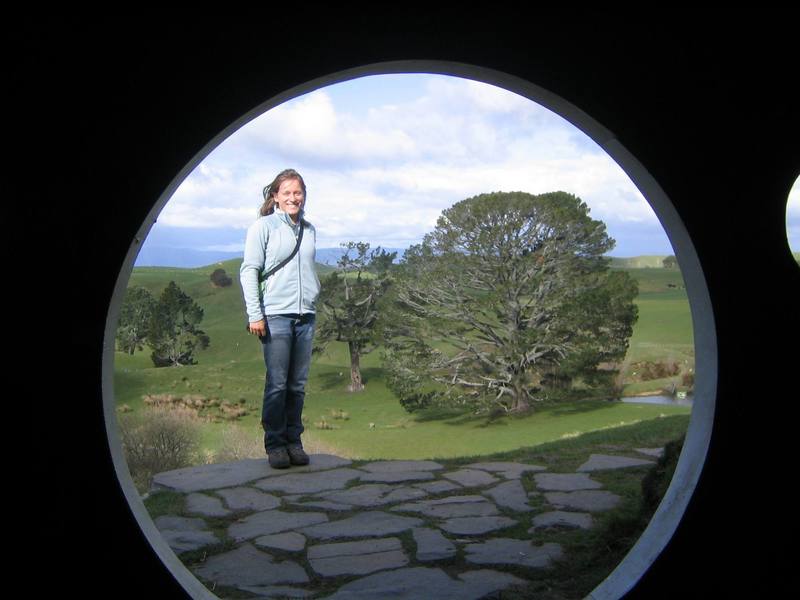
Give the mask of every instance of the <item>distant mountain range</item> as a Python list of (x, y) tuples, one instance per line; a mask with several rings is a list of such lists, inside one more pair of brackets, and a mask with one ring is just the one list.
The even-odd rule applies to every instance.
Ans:
[[(201, 251), (188, 248), (176, 248), (145, 245), (141, 250), (133, 266), (141, 267), (150, 266), (188, 268), (197, 268), (242, 257), (242, 252), (210, 251)], [(341, 248), (316, 248), (316, 262), (327, 265), (334, 266), (345, 251)], [(403, 256), (405, 249), (399, 248), (384, 248), (388, 252), (397, 252), (397, 261)]]
[(241, 252), (207, 251), (201, 251), (188, 248), (180, 248), (149, 246), (142, 247), (134, 263), (134, 267), (154, 266), (163, 267), (196, 268), (241, 257)]
[[(141, 249), (134, 266), (150, 266), (188, 268), (197, 268), (242, 257), (241, 252), (209, 251), (202, 251), (185, 248), (175, 248), (152, 246), (146, 246)], [(612, 268), (662, 268), (665, 255), (649, 255), (632, 257), (612, 257)], [(317, 248), (316, 253), (316, 262), (323, 265), (336, 266), (337, 262), (344, 252), (343, 248)], [(406, 249), (401, 248), (384, 248), (389, 252), (397, 252), (397, 262), (401, 259)]]

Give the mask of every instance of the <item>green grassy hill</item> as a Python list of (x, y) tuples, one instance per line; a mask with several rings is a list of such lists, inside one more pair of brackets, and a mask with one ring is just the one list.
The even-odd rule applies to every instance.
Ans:
[[(385, 386), (378, 352), (361, 357), (366, 392), (354, 395), (344, 389), (349, 382), (349, 361), (345, 343), (331, 343), (324, 355), (315, 357), (308, 385), (304, 420), (307, 430), (304, 437), (315, 448), (361, 458), (412, 458), (483, 455), (574, 436), (578, 434), (670, 415), (689, 413), (686, 407), (589, 402), (545, 408), (523, 418), (501, 418), (488, 425), (485, 418), (454, 417), (438, 420), (423, 420), (405, 412)], [(252, 440), (260, 437), (259, 413), (264, 382), (264, 368), (260, 342), (245, 331), (246, 318), (238, 276), (240, 258), (195, 269), (163, 268), (134, 268), (129, 286), (143, 286), (157, 295), (172, 279), (201, 305), (205, 313), (201, 328), (210, 336), (210, 346), (197, 354), (198, 365), (154, 369), (146, 351), (131, 355), (115, 352), (114, 393), (117, 406), (127, 405), (134, 415), (142, 412), (144, 394), (197, 394), (244, 406), (250, 413), (236, 423)], [(629, 361), (670, 359), (693, 362), (692, 330), (688, 302), (679, 271), (649, 268), (627, 269), (639, 281), (640, 293), (637, 302), (641, 314), (630, 343)], [(202, 445), (211, 452), (219, 448), (230, 427), (223, 423), (204, 424)], [(223, 268), (234, 282), (227, 288), (215, 288), (210, 281), (210, 274), (217, 268)], [(633, 385), (637, 394), (663, 385), (657, 381)], [(335, 418), (344, 410), (347, 419)]]
[(611, 257), (611, 268), (629, 269), (652, 268), (663, 269), (663, 261), (667, 255), (645, 255), (633, 257)]

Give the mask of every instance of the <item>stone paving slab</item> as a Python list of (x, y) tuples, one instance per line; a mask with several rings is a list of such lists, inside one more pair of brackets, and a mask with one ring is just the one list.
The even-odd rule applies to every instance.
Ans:
[(458, 497), (439, 500), (430, 500), (404, 504), (389, 509), (393, 512), (417, 512), (430, 517), (441, 518), (473, 517), (482, 516), (493, 516), (499, 514), (497, 507), (486, 499), (478, 497), (480, 501), (470, 500), (460, 502)]
[(207, 525), (203, 519), (199, 518), (191, 518), (166, 515), (157, 517), (154, 521), (155, 527), (161, 531), (169, 530), (180, 531), (200, 531), (206, 529)]
[(344, 488), (348, 482), (358, 479), (364, 472), (349, 468), (339, 468), (320, 472), (304, 473), (292, 473), (257, 481), (254, 485), (260, 489), (267, 491), (277, 491), (292, 494), (308, 494), (331, 490)]
[(456, 535), (479, 535), (516, 525), (517, 521), (507, 517), (497, 516), (488, 516), (484, 517), (471, 517), (455, 518), (447, 520), (439, 526), (443, 530)]
[(337, 543), (312, 546), (308, 549), (307, 556), (312, 569), (321, 576), (328, 577), (343, 575), (364, 575), (381, 570), (404, 567), (410, 562), (402, 549), (401, 541), (397, 538), (383, 538), (353, 542)]
[(381, 505), (418, 499), (429, 495), (423, 490), (410, 487), (398, 487), (385, 484), (365, 484), (346, 489), (323, 493), (318, 496), (326, 500), (344, 504), (349, 504), (364, 507), (375, 507)]
[(344, 575), (363, 575), (389, 569), (394, 569), (407, 566), (409, 562), (407, 555), (401, 550), (390, 551), (351, 556), (342, 556), (322, 559), (310, 560), (311, 568), (318, 574), (324, 577), (330, 577)]
[(546, 543), (540, 546), (535, 546), (531, 541), (506, 538), (496, 538), (480, 543), (465, 545), (465, 558), (467, 562), (478, 564), (507, 565), (509, 564), (537, 568), (545, 568), (551, 566), (552, 561), (563, 557), (563, 550), (559, 544), (551, 543)]
[(593, 519), (591, 515), (587, 513), (559, 511), (553, 511), (538, 515), (532, 519), (533, 526), (528, 531), (528, 533), (533, 533), (540, 529), (555, 527), (573, 528), (590, 529), (593, 524)]
[(176, 554), (199, 549), (203, 547), (219, 543), (220, 539), (210, 531), (206, 530), (207, 525), (202, 519), (167, 516), (160, 516), (153, 522), (164, 539)]
[(223, 497), (228, 508), (236, 511), (243, 510), (261, 511), (274, 509), (280, 505), (281, 501), (278, 497), (260, 491), (249, 487), (238, 487), (219, 490), (216, 493)]
[(234, 550), (208, 558), (206, 562), (193, 569), (196, 574), (213, 584), (231, 586), (243, 589), (243, 586), (261, 586), (285, 583), (306, 583), (310, 580), (304, 569), (298, 564), (292, 561), (275, 562), (272, 556), (255, 548), (250, 544), (243, 544)]
[(456, 549), (455, 545), (437, 530), (429, 528), (420, 527), (412, 529), (412, 533), (417, 546), (416, 555), (417, 560), (424, 561), (432, 561), (450, 558), (456, 554)]
[(260, 598), (306, 598), (314, 595), (314, 592), (307, 590), (286, 586), (241, 586), (240, 589), (258, 594)]
[[(284, 470), (272, 469), (269, 465), (266, 457), (262, 459), (244, 459), (228, 463), (194, 466), (156, 474), (153, 478), (152, 490), (164, 489), (187, 493), (206, 490), (240, 486), (255, 480), (266, 477), (285, 474)], [(327, 454), (313, 454), (309, 465), (301, 467), (292, 467), (294, 472), (311, 472), (345, 466), (352, 464), (350, 460)]]
[(279, 534), (261, 536), (254, 540), (255, 545), (261, 547), (270, 548), (292, 552), (298, 552), (304, 549), (306, 545), (306, 538), (301, 534), (294, 532), (288, 532)]
[(357, 537), (377, 537), (385, 535), (399, 533), (421, 525), (422, 521), (416, 518), (398, 516), (379, 511), (366, 511), (349, 518), (333, 521), (299, 529), (300, 533), (316, 539), (327, 539)]
[(155, 519), (154, 523), (164, 539), (176, 554), (199, 549), (203, 547), (219, 543), (220, 539), (210, 531), (206, 530), (207, 524), (201, 519), (170, 516), (161, 516)]
[(520, 479), (523, 473), (531, 471), (536, 472), (547, 470), (547, 468), (542, 466), (511, 462), (482, 462), (465, 465), (469, 469), (476, 469), (498, 473), (502, 475), (507, 479)]
[(265, 457), (264, 459), (248, 459), (227, 463), (189, 467), (156, 474), (153, 478), (151, 489), (156, 490), (163, 489), (186, 493), (219, 488), (239, 486), (259, 478), (266, 476), (270, 469)]
[(431, 461), (401, 460), (391, 460), (387, 461), (377, 461), (365, 464), (359, 468), (371, 472), (389, 473), (392, 472), (412, 472), (441, 470), (445, 467), (437, 462)]
[(428, 504), (435, 505), (453, 504), (474, 503), (482, 503), (487, 501), (485, 497), (475, 494), (468, 495), (460, 495), (443, 497), (427, 501)]
[(537, 488), (546, 491), (573, 491), (599, 489), (603, 487), (601, 483), (591, 479), (589, 475), (585, 473), (572, 473), (566, 474), (544, 473), (533, 475)]
[(435, 480), (435, 475), (428, 471), (388, 471), (386, 472), (379, 472), (363, 474), (360, 478), (362, 481), (369, 482), (396, 483), (401, 482)]
[(664, 447), (658, 448), (636, 448), (635, 450), (640, 453), (651, 457), (660, 458), (664, 453)]
[(433, 494), (443, 493), (458, 489), (461, 489), (461, 486), (453, 482), (449, 481), (438, 480), (433, 482), (411, 484), (413, 487), (421, 489)]
[(389, 537), (346, 542), (331, 543), (319, 544), (310, 546), (306, 555), (310, 559), (333, 558), (339, 556), (355, 556), (402, 549), (401, 540), (395, 537)]
[(489, 485), (500, 482), (497, 478), (486, 472), (481, 470), (471, 469), (462, 469), (452, 472), (444, 473), (442, 476), (465, 487), (480, 487)]
[(186, 511), (195, 514), (201, 514), (205, 516), (223, 517), (231, 514), (231, 510), (225, 508), (222, 503), (221, 499), (204, 494), (195, 492), (186, 496)]
[(621, 497), (606, 490), (584, 490), (586, 491), (564, 492), (553, 492), (545, 493), (545, 497), (550, 504), (557, 508), (566, 508), (580, 511), (595, 512), (601, 512), (615, 508), (621, 500)]
[(405, 568), (374, 574), (346, 584), (326, 600), (384, 600), (388, 598), (395, 600), (419, 600), (425, 598), (440, 600), (476, 600), (514, 585), (525, 585), (525, 581), (512, 575), (488, 570), (471, 571), (460, 574), (457, 579), (453, 579), (440, 569), (424, 567)]
[(591, 472), (601, 470), (607, 470), (651, 465), (655, 464), (654, 461), (641, 459), (618, 456), (595, 454), (591, 454), (589, 459), (576, 470), (579, 472)]
[(210, 531), (183, 531), (165, 530), (160, 532), (164, 539), (173, 551), (177, 554), (189, 551), (197, 550), (204, 547), (220, 543), (220, 539)]
[(321, 500), (319, 501), (295, 502), (289, 503), (293, 506), (304, 508), (311, 508), (329, 511), (340, 512), (345, 512), (353, 510), (354, 506), (346, 504), (330, 501)]
[(504, 482), (490, 489), (483, 492), (483, 494), (490, 497), (500, 506), (519, 512), (529, 512), (535, 510), (527, 504), (528, 496), (520, 480), (515, 479), (513, 480)]
[(228, 535), (238, 542), (261, 536), (293, 530), (312, 525), (327, 522), (329, 517), (324, 513), (306, 512), (290, 513), (278, 510), (261, 511), (228, 526)]

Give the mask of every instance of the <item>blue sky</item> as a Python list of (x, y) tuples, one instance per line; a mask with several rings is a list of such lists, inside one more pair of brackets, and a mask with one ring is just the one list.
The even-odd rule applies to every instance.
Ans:
[[(262, 188), (283, 168), (295, 168), (302, 174), (308, 187), (306, 215), (318, 230), (317, 247), (338, 247), (341, 242), (358, 240), (385, 247), (408, 247), (433, 228), (441, 211), (464, 198), (491, 191), (522, 191), (534, 193), (562, 190), (578, 195), (590, 206), (592, 217), (603, 220), (618, 244), (612, 255), (673, 254), (665, 233), (649, 205), (621, 168), (587, 136), (556, 114), (525, 98), (488, 84), (446, 76), (403, 74), (364, 77), (326, 87), (293, 99), (257, 117), (227, 138), (183, 181), (161, 213), (143, 248), (180, 248), (235, 252), (242, 251), (246, 227), (257, 217)], [(790, 221), (800, 239), (800, 207), (789, 208)]]
[(787, 235), (790, 247), (795, 252), (800, 252), (800, 177), (799, 175), (789, 193), (786, 218), (787, 224)]

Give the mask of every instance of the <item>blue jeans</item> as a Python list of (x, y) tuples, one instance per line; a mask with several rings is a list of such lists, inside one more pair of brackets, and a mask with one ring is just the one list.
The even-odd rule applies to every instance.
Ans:
[(271, 315), (266, 317), (267, 327), (267, 334), (261, 337), (264, 358), (267, 371), (262, 410), (262, 426), (265, 432), (264, 444), (267, 451), (287, 445), (301, 444), (301, 435), (304, 430), (301, 417), (304, 402), (305, 390), (311, 358), (315, 321), (315, 315), (312, 313), (300, 316)]

